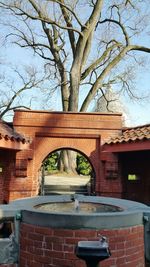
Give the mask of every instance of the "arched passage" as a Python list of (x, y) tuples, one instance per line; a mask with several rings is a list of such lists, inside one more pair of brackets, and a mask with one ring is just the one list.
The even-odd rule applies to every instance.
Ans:
[[(40, 183), (39, 191), (39, 195), (63, 194), (65, 193), (72, 194), (76, 193), (79, 194), (94, 195), (95, 193), (95, 177), (96, 177), (94, 168), (93, 167), (87, 156), (80, 151), (70, 149), (71, 148), (66, 148), (56, 150), (49, 153), (42, 163), (41, 167), (39, 171), (39, 185)], [(59, 166), (60, 159), (61, 157), (61, 153), (64, 151), (68, 151), (76, 153), (74, 154), (76, 162), (76, 172), (74, 173), (69, 173), (60, 171)]]
[(100, 172), (99, 164), (100, 160), (99, 159), (100, 137), (99, 136), (95, 136), (91, 136), (87, 138), (81, 137), (77, 139), (76, 136), (71, 136), (67, 135), (67, 136), (60, 137), (54, 136), (48, 137), (44, 137), (36, 136), (36, 143), (35, 143), (37, 148), (35, 150), (35, 171), (34, 169), (35, 176), (37, 175), (36, 171), (37, 172), (41, 165), (41, 164), (50, 152), (62, 149), (70, 149), (75, 151), (79, 151), (81, 154), (85, 155), (86, 158), (88, 158), (92, 166), (96, 177), (99, 177), (99, 170)]

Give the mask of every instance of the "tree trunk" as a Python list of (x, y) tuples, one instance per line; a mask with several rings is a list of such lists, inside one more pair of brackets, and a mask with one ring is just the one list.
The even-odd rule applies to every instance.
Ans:
[(71, 174), (77, 174), (76, 169), (76, 159), (77, 153), (75, 151), (67, 150), (62, 150), (60, 153), (59, 163), (58, 164), (58, 168), (60, 172), (65, 172)]

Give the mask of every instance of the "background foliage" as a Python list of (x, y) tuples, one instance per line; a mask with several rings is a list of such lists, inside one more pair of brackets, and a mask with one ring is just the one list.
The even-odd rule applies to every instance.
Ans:
[[(90, 175), (92, 171), (92, 168), (88, 160), (82, 155), (78, 153), (76, 159), (76, 170), (79, 175)], [(45, 169), (48, 173), (51, 173), (59, 171), (59, 155), (60, 153), (56, 151), (50, 154), (49, 155), (46, 159), (44, 163)]]

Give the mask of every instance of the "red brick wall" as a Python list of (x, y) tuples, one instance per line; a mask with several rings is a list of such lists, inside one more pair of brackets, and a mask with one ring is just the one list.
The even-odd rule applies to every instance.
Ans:
[(143, 226), (137, 226), (119, 229), (107, 230), (70, 230), (58, 229), (44, 228), (36, 226), (21, 223), (21, 235), (20, 240), (21, 244), (20, 259), (20, 263), (19, 267), (85, 267), (84, 261), (80, 260), (76, 257), (74, 252), (76, 244), (81, 240), (97, 240), (98, 234), (101, 234), (105, 236), (109, 239), (109, 244), (111, 252), (111, 257), (100, 264), (101, 267), (145, 267), (144, 256), (144, 249), (143, 230)]
[[(113, 196), (121, 196), (121, 185), (119, 180), (113, 181), (106, 180), (103, 165), (100, 161), (101, 146), (108, 137), (118, 135), (122, 127), (121, 114), (108, 114), (86, 113), (71, 113), (51, 112), (29, 111), (15, 111), (15, 112), (13, 125), (16, 131), (30, 137), (32, 141), (29, 151), (17, 152), (16, 170), (15, 171), (16, 177), (10, 181), (11, 188), (9, 198), (11, 199), (34, 196), (38, 194), (39, 181), (38, 180), (38, 172), (41, 166), (42, 162), (47, 156), (51, 152), (55, 150), (66, 148), (74, 149), (84, 154), (88, 157), (94, 169), (96, 176), (96, 195), (103, 195), (107, 194)], [(28, 167), (23, 167), (23, 163)], [(20, 159), (22, 162), (19, 163)]]
[(118, 156), (116, 154), (110, 153), (101, 152), (100, 157), (100, 187), (98, 191), (99, 191), (101, 196), (114, 197), (121, 198), (122, 196), (122, 182), (119, 164), (118, 160)]
[(4, 191), (4, 179), (2, 173), (0, 173), (0, 204), (2, 204), (4, 200), (3, 189)]
[(4, 200), (8, 202), (9, 202), (9, 192), (11, 191), (11, 187), (10, 184), (14, 179), (15, 172), (14, 174), (15, 168), (15, 162), (16, 152), (12, 150), (1, 149), (0, 152), (0, 166), (2, 167), (2, 171), (0, 174), (0, 203), (3, 203)]

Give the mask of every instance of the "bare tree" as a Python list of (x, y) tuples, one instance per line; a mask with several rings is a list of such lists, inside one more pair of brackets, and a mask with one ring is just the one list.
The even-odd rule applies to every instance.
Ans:
[[(133, 96), (132, 88), (126, 82), (123, 75), (127, 65), (132, 64), (138, 66), (140, 64), (138, 52), (150, 54), (150, 47), (144, 46), (140, 41), (140, 35), (149, 34), (149, 25), (148, 21), (150, 13), (149, 0), (113, 0), (109, 1), (103, 0), (27, 0), (0, 0), (0, 7), (3, 13), (1, 17), (1, 23), (6, 26), (8, 30), (7, 39), (10, 38), (13, 43), (24, 49), (29, 47), (37, 55), (44, 60), (45, 70), (51, 70), (51, 77), (56, 83), (53, 89), (59, 89), (61, 93), (62, 111), (87, 111), (96, 94), (100, 92), (105, 92), (106, 84), (110, 83), (110, 80), (116, 80), (120, 76), (122, 80), (123, 87), (129, 94)], [(81, 105), (79, 103), (81, 93), (83, 97)]]
[[(85, 0), (79, 1), (55, 0), (45, 0), (41, 1), (37, 0), (1, 0), (0, 5), (2, 12), (6, 11), (5, 22), (2, 23), (9, 28), (7, 37), (11, 37), (14, 43), (23, 48), (30, 48), (45, 61), (45, 67), (53, 69), (53, 78), (55, 78), (57, 88), (60, 88), (63, 110), (66, 111), (86, 111), (96, 94), (109, 80), (114, 74), (113, 70), (120, 65), (119, 71), (127, 64), (126, 60), (128, 60), (128, 64), (135, 63), (138, 57), (136, 58), (137, 52), (150, 53), (150, 48), (142, 45), (138, 44), (139, 37), (143, 32), (148, 33), (148, 27), (147, 20), (149, 16), (150, 9), (147, 0), (142, 1), (132, 0), (128, 1), (124, 0), (117, 0), (107, 1), (101, 0), (89, 1)], [(80, 90), (85, 91), (83, 101), (80, 108), (79, 105)], [(6, 24), (6, 17), (9, 20)]]

